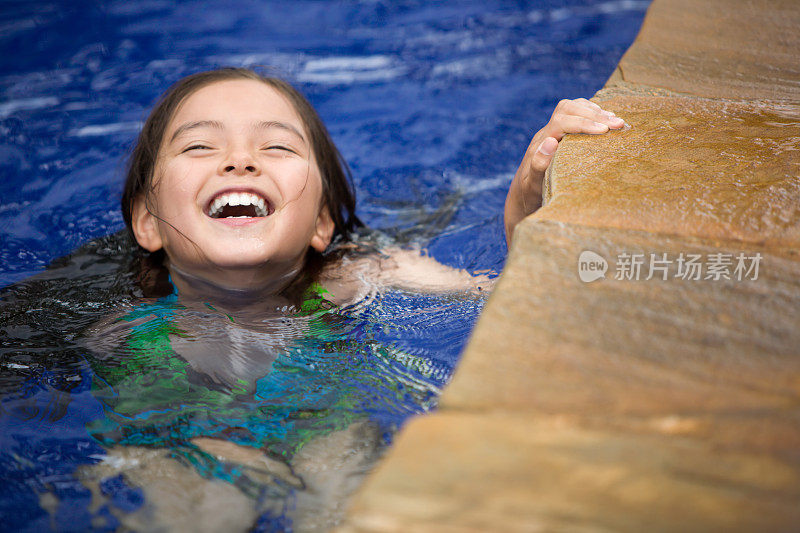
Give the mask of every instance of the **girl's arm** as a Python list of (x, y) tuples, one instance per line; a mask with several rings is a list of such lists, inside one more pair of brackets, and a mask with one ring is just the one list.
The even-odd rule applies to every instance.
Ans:
[(512, 181), (506, 200), (504, 215), (506, 239), (509, 247), (515, 226), (524, 218), (538, 209), (542, 202), (542, 184), (546, 169), (552, 160), (560, 140), (568, 133), (602, 134), (612, 129), (622, 128), (626, 123), (620, 118), (615, 116), (613, 112), (603, 110), (599, 105), (584, 98), (573, 100), (561, 100), (556, 107), (548, 123), (535, 134)]
[(408, 249), (393, 247), (384, 250), (384, 256), (380, 258), (380, 270), (379, 279), (382, 285), (421, 291), (422, 292), (457, 292), (462, 291), (477, 292), (489, 289), (493, 286), (494, 280), (488, 277), (487, 272), (478, 273), (474, 275), (463, 269), (458, 269), (445, 265), (418, 249)]
[(321, 277), (320, 282), (329, 293), (330, 299), (338, 304), (344, 305), (360, 301), (386, 289), (396, 289), (424, 293), (479, 293), (485, 290), (490, 290), (495, 280), (482, 272), (474, 275), (465, 270), (447, 266), (426, 255), (419, 249), (413, 248), (409, 249), (396, 246), (387, 246), (373, 253), (351, 257), (345, 257), (335, 267), (325, 271)]

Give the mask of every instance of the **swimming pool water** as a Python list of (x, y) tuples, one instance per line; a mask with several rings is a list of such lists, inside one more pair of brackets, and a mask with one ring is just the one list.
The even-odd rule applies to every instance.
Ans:
[[(358, 196), (358, 217), (399, 241), (417, 243), (444, 264), (472, 270), (501, 270), (506, 252), (502, 224), (504, 194), (532, 134), (543, 125), (559, 98), (588, 97), (600, 88), (637, 32), (648, 3), (635, 0), (511, 2), (229, 2), (6, 2), (0, 14), (0, 209), (0, 286), (9, 286), (43, 270), (48, 263), (92, 239), (118, 231), (123, 226), (118, 206), (125, 155), (154, 100), (169, 84), (186, 74), (219, 66), (268, 67), (296, 84), (316, 106), (352, 169)], [(108, 451), (95, 427), (124, 414), (100, 383), (104, 377), (75, 334), (121, 302), (131, 306), (119, 242), (111, 239), (85, 263), (75, 260), (48, 279), (3, 292), (0, 356), (0, 529), (32, 531), (53, 526), (62, 530), (114, 529), (116, 517), (143, 507), (145, 494), (123, 477), (96, 470), (95, 488), (106, 502), (93, 508), (91, 491), (77, 473), (82, 466), (98, 464)], [(349, 383), (351, 393), (327, 398), (323, 411), (345, 396), (355, 402), (335, 413), (369, 421), (384, 443), (409, 415), (434, 407), (437, 391), (447, 382), (484, 300), (390, 293), (352, 313), (325, 315), (330, 331), (308, 335), (276, 360), (279, 367), (306, 384), (325, 375), (335, 377), (315, 385), (320, 392)], [(237, 425), (212, 418), (184, 426), (154, 423), (147, 421), (132, 434), (140, 446), (146, 432), (166, 427), (208, 433), (212, 424)], [(258, 522), (261, 529), (292, 527), (284, 509), (265, 508)], [(288, 397), (293, 413), (263, 420), (294, 420), (312, 398)], [(257, 432), (259, 450), (280, 441), (274, 430)], [(210, 477), (228, 475), (214, 462), (192, 468)], [(319, 359), (343, 344), (351, 344), (344, 360)], [(237, 407), (269, 403), (268, 396), (250, 395)], [(267, 375), (261, 390), (275, 390), (279, 372)], [(357, 378), (347, 374), (354, 356), (365, 373)], [(185, 463), (200, 456), (186, 451)], [(116, 440), (125, 425), (116, 423)]]

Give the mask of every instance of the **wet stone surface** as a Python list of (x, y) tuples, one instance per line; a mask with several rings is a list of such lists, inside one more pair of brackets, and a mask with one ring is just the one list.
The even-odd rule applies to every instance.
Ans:
[[(796, 2), (654, 0), (638, 38), (596, 100), (625, 119), (633, 128), (600, 136), (570, 135), (562, 141), (545, 183), (545, 206), (517, 227), (509, 259), (436, 414), (411, 421), (385, 461), (358, 494), (344, 531), (789, 531), (800, 526), (800, 334), (797, 327), (800, 296), (800, 72), (796, 58), (800, 9)], [(606, 278), (581, 279), (580, 259), (586, 252)], [(701, 272), (689, 274), (686, 262), (694, 256)], [(748, 270), (757, 256), (759, 272)], [(737, 271), (739, 258), (751, 264)]]
[[(636, 232), (594, 228), (530, 219), (524, 222), (501, 283), (488, 304), (493, 311), (482, 315), (470, 345), (436, 415), (412, 421), (385, 462), (361, 492), (350, 522), (351, 530), (399, 531), (413, 523), (415, 530), (433, 530), (438, 523), (460, 530), (488, 528), (500, 522), (507, 531), (578, 529), (590, 531), (693, 530), (782, 530), (800, 521), (796, 503), (800, 497), (800, 380), (800, 339), (793, 310), (800, 308), (800, 262), (758, 246)], [(761, 254), (758, 276), (728, 279), (681, 279), (674, 263), (648, 281), (649, 265), (641, 269), (641, 279), (616, 279), (622, 253), (678, 257), (680, 253), (701, 255), (707, 268), (710, 254)], [(587, 249), (608, 260), (606, 278), (587, 283), (578, 278), (578, 257)]]
[[(800, 332), (796, 327), (796, 309), (800, 308), (800, 261), (775, 254), (763, 246), (649, 234), (645, 232), (596, 228), (530, 219), (520, 229), (522, 235), (490, 304), (497, 312), (482, 315), (467, 351), (442, 401), (443, 407), (483, 409), (502, 408), (565, 412), (593, 417), (617, 414), (666, 416), (686, 411), (711, 410), (746, 412), (800, 407)], [(579, 277), (579, 258), (583, 251), (592, 251), (608, 263), (605, 278), (583, 283)], [(699, 272), (679, 271), (681, 256), (699, 255)], [(753, 266), (750, 258), (760, 255), (758, 273), (736, 272), (739, 254), (743, 254), (745, 267)], [(624, 255), (643, 259), (637, 275)], [(715, 274), (716, 257), (731, 263)], [(800, 429), (779, 428), (782, 440), (787, 431), (797, 432), (796, 442), (800, 443)], [(755, 435), (742, 435), (739, 442), (746, 442)]]
[(800, 105), (736, 102), (694, 98), (654, 96), (638, 91), (617, 88), (601, 90), (594, 99), (624, 118), (633, 128), (600, 136), (573, 135), (560, 147), (548, 176), (549, 199), (535, 217), (581, 224), (722, 239), (733, 239), (776, 246), (797, 248), (800, 243), (800, 202)]
[(731, 99), (800, 101), (800, 64), (797, 59), (800, 46), (800, 34), (797, 30), (800, 20), (796, 0), (759, 0), (745, 1), (715, 0), (672, 0), (653, 2), (635, 43), (621, 60), (617, 74), (626, 82), (639, 85), (657, 87), (696, 96)]
[(784, 464), (771, 458), (699, 447), (695, 439), (621, 429), (616, 427), (595, 428), (577, 424), (565, 418), (502, 413), (492, 415), (445, 411), (412, 422), (397, 444), (416, 453), (392, 453), (359, 500), (346, 531), (668, 531), (785, 531), (800, 518), (796, 509), (797, 491), (787, 495), (786, 487), (797, 487), (797, 472), (783, 470)]

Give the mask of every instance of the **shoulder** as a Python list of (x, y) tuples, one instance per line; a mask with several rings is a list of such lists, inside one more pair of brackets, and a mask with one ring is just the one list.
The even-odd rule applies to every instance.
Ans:
[(326, 291), (325, 297), (337, 305), (347, 305), (372, 298), (378, 292), (379, 288), (375, 274), (381, 269), (381, 258), (377, 253), (344, 254), (337, 260), (327, 264), (318, 277), (318, 282)]

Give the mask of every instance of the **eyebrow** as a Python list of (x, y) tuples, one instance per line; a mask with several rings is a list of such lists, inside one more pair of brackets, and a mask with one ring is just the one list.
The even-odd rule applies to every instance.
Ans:
[[(170, 139), (170, 143), (183, 134), (194, 129), (209, 127), (220, 130), (224, 130), (224, 126), (221, 122), (212, 120), (202, 120), (182, 124), (173, 134)], [(277, 121), (262, 121), (254, 125), (256, 129), (263, 129), (278, 128), (289, 132), (300, 138), (303, 142), (307, 144), (305, 137), (297, 128), (290, 124)]]
[(277, 128), (282, 129), (291, 133), (295, 135), (301, 139), (306, 145), (307, 143), (305, 136), (296, 128), (290, 124), (277, 121), (262, 121), (256, 124), (256, 129), (264, 129)]
[(177, 137), (186, 132), (195, 129), (206, 127), (210, 127), (216, 129), (223, 130), (224, 128), (223, 124), (218, 121), (204, 120), (202, 121), (198, 121), (185, 123), (178, 127), (170, 139), (170, 143), (174, 141)]

